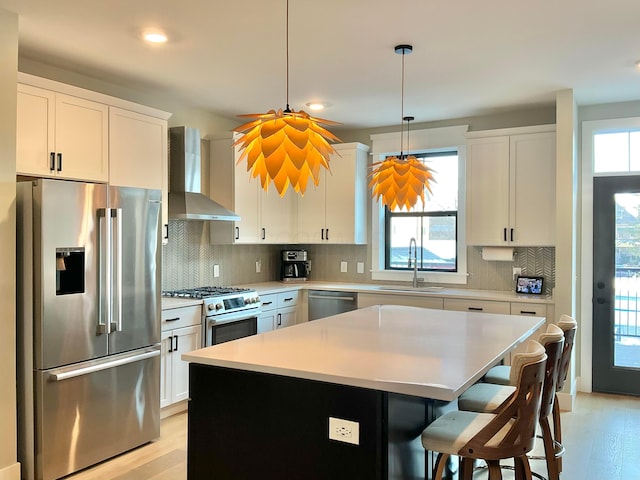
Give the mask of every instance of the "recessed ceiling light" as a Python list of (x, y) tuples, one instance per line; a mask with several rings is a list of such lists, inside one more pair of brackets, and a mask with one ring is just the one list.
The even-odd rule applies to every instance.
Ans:
[(143, 37), (147, 42), (156, 44), (165, 43), (168, 41), (167, 35), (159, 31), (150, 31), (145, 33), (144, 33)]
[(326, 104), (317, 102), (310, 102), (306, 104), (309, 108), (310, 110), (317, 111), (323, 110), (326, 106)]

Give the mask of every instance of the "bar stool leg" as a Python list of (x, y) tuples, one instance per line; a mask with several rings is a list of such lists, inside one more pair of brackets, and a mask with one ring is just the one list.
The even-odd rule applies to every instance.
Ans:
[(515, 480), (532, 480), (532, 474), (529, 462), (527, 457), (528, 456), (524, 455), (519, 457), (514, 458), (514, 468), (515, 472), (514, 476)]
[[(562, 439), (561, 424), (559, 403), (557, 395), (556, 396), (554, 402), (552, 415), (553, 419), (553, 431), (555, 440), (554, 449), (554, 455), (556, 462), (558, 474), (562, 472), (562, 455), (563, 451), (562, 444)], [(560, 452), (556, 455), (556, 445), (560, 445)]]
[(558, 459), (555, 454), (555, 443), (547, 417), (539, 421), (539, 423), (541, 428), (545, 454), (548, 476), (548, 480), (559, 480)]

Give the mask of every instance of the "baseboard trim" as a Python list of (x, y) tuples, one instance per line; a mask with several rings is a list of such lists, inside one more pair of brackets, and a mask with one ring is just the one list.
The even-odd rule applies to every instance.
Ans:
[[(571, 385), (571, 387), (568, 392), (563, 391), (557, 394), (558, 399), (561, 412), (562, 411), (572, 411), (574, 405), (575, 399), (577, 392), (577, 382), (574, 380)], [(566, 384), (565, 387), (566, 390)]]
[(20, 474), (21, 472), (20, 463), (16, 463), (0, 469), (0, 480), (20, 480)]
[(187, 410), (188, 406), (188, 400), (183, 400), (183, 401), (175, 403), (166, 407), (162, 408), (160, 414), (160, 418), (163, 419), (182, 412)]

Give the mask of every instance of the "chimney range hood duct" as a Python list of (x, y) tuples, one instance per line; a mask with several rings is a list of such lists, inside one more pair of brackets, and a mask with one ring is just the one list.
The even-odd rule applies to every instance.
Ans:
[(214, 220), (239, 221), (241, 217), (201, 193), (201, 175), (200, 134), (198, 129), (181, 126), (169, 128), (170, 142), (170, 181), (168, 201), (169, 205), (169, 218), (184, 220)]

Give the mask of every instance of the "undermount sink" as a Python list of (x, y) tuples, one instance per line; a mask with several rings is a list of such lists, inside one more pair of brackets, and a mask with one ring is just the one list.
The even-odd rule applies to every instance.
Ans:
[(404, 286), (379, 286), (375, 288), (380, 290), (393, 291), (399, 291), (406, 292), (419, 291), (430, 292), (443, 290), (444, 287), (438, 286), (424, 286), (420, 287)]

